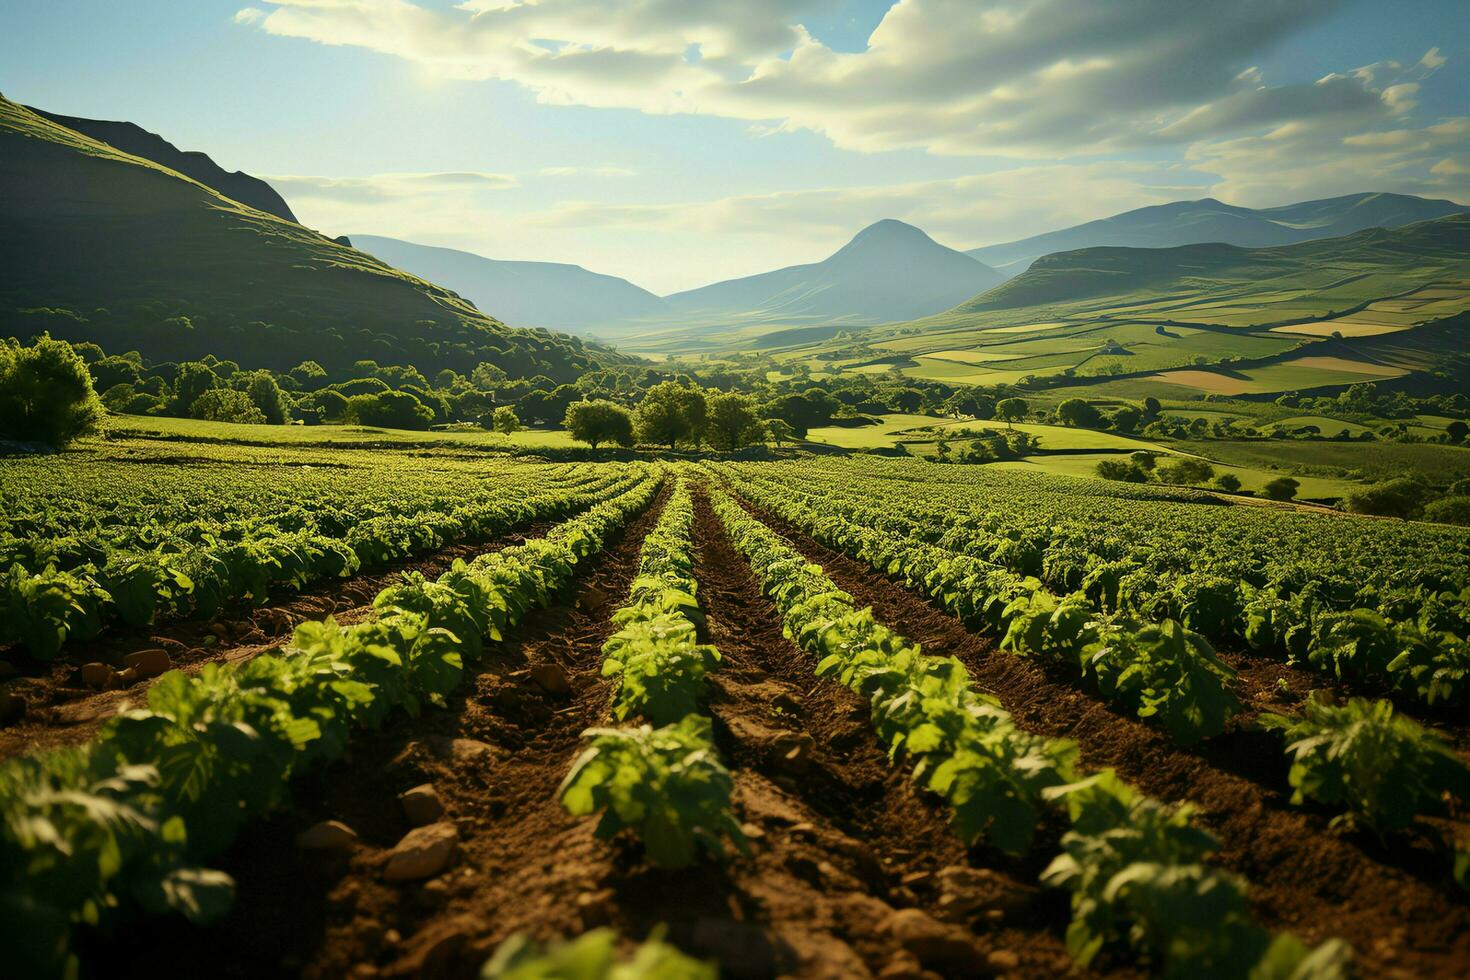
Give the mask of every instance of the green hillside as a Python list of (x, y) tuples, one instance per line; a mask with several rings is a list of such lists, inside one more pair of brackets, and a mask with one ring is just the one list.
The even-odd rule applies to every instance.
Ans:
[(564, 335), (507, 328), (460, 297), (298, 225), (235, 202), (184, 176), (58, 125), (0, 96), (0, 316), (0, 334), (24, 337), (46, 330), (67, 340), (96, 342), (108, 350), (138, 350), (154, 360), (181, 360), (211, 353), (249, 365), (285, 369), (309, 357), (330, 368), (366, 358), (415, 365), (427, 373), (446, 367), (466, 372), (482, 361), (495, 362), (513, 376), (545, 375), (568, 381), (590, 366), (619, 359), (616, 354)]
[(953, 384), (1100, 384), (1120, 394), (1151, 386), (1181, 398), (1192, 394), (1249, 395), (1385, 380), (1434, 369), (1465, 348), (1461, 314), (1470, 311), (1470, 215), (1458, 214), (1390, 230), (1372, 229), (1337, 238), (1255, 249), (1213, 243), (1157, 249), (1101, 247), (1044, 256), (1026, 272), (943, 313), (788, 350), (778, 360), (827, 372), (901, 375)]
[(1415, 290), (1436, 279), (1462, 283), (1470, 267), (1470, 215), (1458, 214), (1390, 230), (1375, 228), (1342, 237), (1253, 250), (1222, 244), (1201, 244), (1162, 249), (1094, 248), (1052, 254), (1038, 259), (1028, 271), (932, 319), (936, 322), (953, 322), (971, 314), (1032, 308), (1064, 314), (1126, 310), (1138, 313), (1233, 326), (1272, 325), (1309, 315), (1328, 317), (1342, 314), (1350, 306)]

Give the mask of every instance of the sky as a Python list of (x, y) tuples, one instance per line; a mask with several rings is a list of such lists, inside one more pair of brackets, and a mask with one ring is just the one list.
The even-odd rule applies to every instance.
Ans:
[(6, 0), (0, 7), (0, 94), (63, 114), (132, 121), (226, 166), (270, 179), (303, 222), (331, 234), (379, 234), (506, 259), (568, 262), (626, 278), (660, 294), (827, 256), (872, 220), (901, 218), (956, 249), (1008, 241), (1149, 204), (1208, 196), (1256, 207), (1377, 189), (1470, 201), (1470, 2), (1462, 0), (656, 0)]

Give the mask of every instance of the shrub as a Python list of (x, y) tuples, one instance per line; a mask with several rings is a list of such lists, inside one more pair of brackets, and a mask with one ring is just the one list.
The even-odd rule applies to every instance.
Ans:
[(32, 347), (24, 347), (14, 341), (0, 345), (0, 436), (14, 440), (38, 442), (55, 447), (63, 447), (83, 435), (97, 431), (104, 411), (86, 364), (69, 344), (43, 334)]
[(358, 395), (347, 399), (346, 419), (357, 424), (395, 428), (419, 430), (427, 429), (433, 421), (434, 413), (410, 393), (388, 390), (376, 394)]
[(1279, 477), (1265, 484), (1263, 491), (1269, 499), (1284, 501), (1294, 498), (1300, 485), (1299, 481), (1289, 477)]
[(1423, 519), (1440, 523), (1470, 526), (1470, 496), (1457, 495), (1444, 498), (1430, 503), (1424, 508)]
[(1135, 462), (1122, 460), (1106, 459), (1098, 462), (1096, 466), (1096, 471), (1099, 476), (1105, 479), (1139, 483), (1147, 482), (1147, 472)]
[(1080, 398), (1070, 398), (1060, 403), (1056, 411), (1058, 419), (1067, 425), (1076, 427), (1097, 428), (1102, 425), (1102, 416), (1097, 408), (1089, 402)]
[(1186, 458), (1179, 458), (1157, 467), (1156, 472), (1161, 482), (1180, 485), (1202, 483), (1210, 479), (1215, 474), (1212, 465), (1202, 459)]
[(1224, 473), (1215, 478), (1214, 485), (1223, 491), (1231, 493), (1235, 493), (1240, 489), (1241, 481), (1234, 474), (1228, 473)]
[(193, 401), (190, 411), (192, 417), (202, 420), (246, 424), (265, 424), (268, 420), (247, 392), (233, 389), (216, 388), (205, 392)]
[(500, 434), (509, 436), (522, 428), (521, 422), (513, 406), (506, 405), (496, 408), (492, 416), (490, 428)]
[(1421, 512), (1430, 492), (1424, 485), (1411, 478), (1400, 478), (1379, 483), (1349, 495), (1347, 499), (1348, 509), (1356, 513), (1403, 518), (1410, 518)]

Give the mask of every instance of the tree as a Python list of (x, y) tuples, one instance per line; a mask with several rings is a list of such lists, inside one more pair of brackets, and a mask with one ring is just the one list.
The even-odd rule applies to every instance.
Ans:
[(996, 417), (1007, 422), (1008, 427), (1012, 426), (1014, 422), (1025, 418), (1029, 413), (1029, 404), (1022, 398), (1007, 398), (999, 402), (996, 407)]
[(191, 408), (191, 416), (200, 420), (245, 424), (266, 424), (268, 420), (247, 392), (238, 389), (217, 388), (207, 391), (195, 400)]
[(1289, 477), (1279, 477), (1264, 485), (1263, 491), (1269, 499), (1285, 501), (1294, 498), (1300, 485), (1299, 481)]
[(1359, 513), (1410, 519), (1420, 513), (1424, 504), (1431, 496), (1430, 490), (1413, 478), (1400, 478), (1378, 483), (1349, 495), (1346, 502), (1349, 510)]
[(349, 399), (336, 390), (323, 390), (311, 396), (311, 401), (316, 407), (321, 418), (327, 421), (338, 421), (344, 418), (349, 406)]
[(266, 423), (275, 425), (284, 424), (291, 416), (291, 407), (289, 401), (270, 372), (262, 370), (236, 373), (231, 379), (231, 387), (245, 392), (261, 414)]
[(595, 451), (603, 442), (612, 442), (625, 447), (631, 447), (634, 443), (634, 433), (633, 418), (626, 408), (607, 400), (591, 400), (572, 403), (568, 408), (563, 421), (564, 426), (575, 440), (589, 443)]
[(1098, 475), (1105, 479), (1139, 483), (1146, 482), (1148, 473), (1133, 460), (1105, 459), (1098, 462), (1095, 469)]
[(433, 411), (408, 392), (390, 390), (371, 394), (359, 395), (349, 398), (345, 415), (348, 420), (363, 425), (418, 430), (428, 429), (434, 418)]
[(327, 373), (317, 361), (307, 360), (299, 364), (289, 372), (290, 377), (296, 380), (302, 389), (309, 390), (318, 387), (326, 381)]
[(1155, 468), (1157, 456), (1155, 453), (1147, 451), (1137, 451), (1130, 454), (1130, 460), (1142, 469), (1146, 471), (1151, 471)]
[(1069, 398), (1060, 403), (1056, 411), (1057, 416), (1064, 424), (1075, 427), (1096, 428), (1101, 427), (1102, 417), (1098, 409), (1089, 402), (1081, 398)]
[(1470, 425), (1461, 420), (1454, 420), (1447, 425), (1446, 432), (1452, 442), (1456, 444), (1463, 442), (1470, 433)]
[(765, 419), (765, 428), (771, 440), (780, 446), (795, 439), (796, 433), (790, 424), (780, 418)]
[(1157, 474), (1161, 482), (1183, 485), (1202, 483), (1212, 478), (1214, 474), (1213, 466), (1205, 460), (1188, 457), (1182, 457), (1156, 467)]
[(32, 347), (22, 347), (18, 342), (0, 343), (0, 435), (9, 439), (38, 442), (58, 448), (66, 446), (81, 436), (97, 431), (105, 410), (96, 393), (87, 365), (69, 344), (43, 333)]
[(968, 415), (980, 420), (987, 420), (995, 417), (996, 401), (976, 388), (968, 388), (955, 393), (945, 403), (945, 410), (953, 415)]
[(114, 356), (101, 358), (90, 363), (89, 369), (94, 385), (94, 389), (100, 392), (104, 392), (119, 384), (134, 384), (141, 378), (141, 372), (138, 365), (129, 359)]
[(667, 445), (672, 450), (679, 440), (697, 441), (702, 438), (707, 418), (707, 406), (701, 389), (685, 387), (674, 381), (664, 381), (649, 388), (637, 410), (635, 421), (638, 439), (643, 442)]
[(733, 392), (717, 393), (708, 396), (708, 434), (710, 442), (715, 448), (728, 451), (759, 442), (763, 434), (754, 399), (749, 395)]
[(208, 364), (201, 362), (186, 362), (180, 365), (173, 386), (173, 392), (169, 407), (171, 413), (183, 417), (192, 417), (192, 403), (205, 392), (219, 386), (221, 381)]
[(486, 390), (493, 388), (498, 384), (507, 380), (507, 373), (495, 364), (488, 362), (481, 362), (471, 373), (470, 380), (476, 387)]
[(1130, 433), (1136, 430), (1142, 418), (1140, 410), (1132, 406), (1123, 406), (1114, 411), (1109, 419), (1110, 426), (1116, 431), (1124, 433)]
[(1228, 473), (1218, 475), (1215, 479), (1214, 485), (1223, 491), (1230, 493), (1235, 493), (1240, 489), (1241, 481), (1234, 474)]
[(788, 423), (797, 435), (804, 435), (811, 428), (828, 424), (842, 405), (831, 394), (819, 388), (813, 387), (803, 392), (783, 395), (766, 404), (762, 413), (768, 418), (776, 418)]
[(492, 430), (507, 436), (521, 430), (522, 426), (514, 407), (508, 405), (497, 407), (492, 416), (491, 423)]
[(1143, 416), (1146, 421), (1151, 421), (1159, 418), (1162, 412), (1162, 405), (1156, 397), (1152, 396), (1146, 396), (1143, 402)]

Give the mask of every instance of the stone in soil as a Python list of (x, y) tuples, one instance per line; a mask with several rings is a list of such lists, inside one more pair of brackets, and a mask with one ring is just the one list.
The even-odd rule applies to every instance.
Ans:
[(444, 812), (444, 806), (432, 784), (422, 784), (400, 794), (399, 799), (408, 821), (415, 827), (434, 823)]
[(449, 865), (456, 853), (459, 839), (458, 831), (452, 823), (440, 822), (416, 828), (403, 837), (390, 853), (383, 873), (387, 881), (413, 881), (434, 876)]
[(352, 845), (358, 840), (358, 836), (352, 828), (339, 820), (327, 820), (318, 823), (297, 835), (296, 842), (299, 847), (316, 850), (332, 850), (344, 848)]
[(123, 662), (126, 668), (134, 671), (135, 675), (142, 678), (149, 678), (163, 674), (172, 668), (172, 661), (167, 651), (161, 648), (152, 648), (129, 653), (123, 657)]

